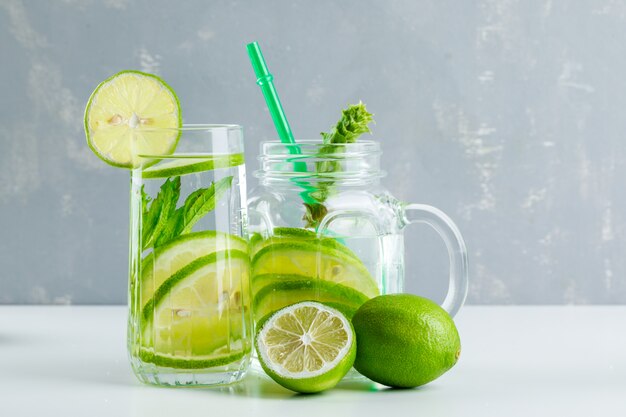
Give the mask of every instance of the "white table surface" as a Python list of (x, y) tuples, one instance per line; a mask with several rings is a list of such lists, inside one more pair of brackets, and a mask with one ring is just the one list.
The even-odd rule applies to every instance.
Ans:
[(601, 307), (466, 307), (456, 318), (461, 337), (463, 351), (457, 366), (437, 380), (421, 388), (409, 390), (377, 389), (366, 383), (350, 383), (316, 396), (296, 395), (259, 375), (249, 375), (244, 382), (231, 387), (210, 389), (164, 388), (141, 385), (130, 372), (125, 349), (125, 329), (126, 309), (120, 306), (102, 307), (71, 306), (64, 307), (0, 306), (0, 416), (152, 416), (184, 417), (201, 416), (362, 416), (526, 416), (626, 416), (626, 306)]

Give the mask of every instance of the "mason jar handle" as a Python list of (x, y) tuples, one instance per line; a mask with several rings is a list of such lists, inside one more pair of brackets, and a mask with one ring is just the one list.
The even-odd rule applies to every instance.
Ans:
[(468, 287), (468, 263), (466, 246), (460, 231), (454, 222), (442, 211), (432, 206), (420, 204), (403, 204), (401, 212), (405, 225), (419, 223), (423, 223), (428, 225), (434, 229), (444, 241), (448, 252), (450, 265), (449, 282), (448, 292), (441, 306), (453, 317), (459, 310), (462, 306), (467, 295)]

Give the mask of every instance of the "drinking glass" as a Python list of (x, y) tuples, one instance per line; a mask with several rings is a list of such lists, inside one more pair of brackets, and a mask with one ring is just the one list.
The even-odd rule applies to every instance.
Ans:
[[(172, 133), (180, 137), (174, 152), (166, 155), (140, 155), (140, 166), (131, 172), (128, 349), (133, 370), (141, 382), (170, 386), (227, 384), (242, 379), (248, 367), (252, 340), (252, 333), (248, 246), (244, 239), (246, 224), (246, 187), (242, 128), (235, 125), (186, 125)], [(146, 138), (168, 136), (158, 129), (144, 131)]]

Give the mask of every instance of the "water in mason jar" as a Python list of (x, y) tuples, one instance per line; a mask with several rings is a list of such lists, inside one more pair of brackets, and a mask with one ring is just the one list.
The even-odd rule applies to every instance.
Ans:
[(368, 270), (376, 282), (381, 294), (397, 293), (403, 291), (403, 285), (402, 280), (404, 268), (403, 238), (403, 234), (388, 234), (386, 235), (362, 236), (351, 237), (345, 236), (340, 239), (342, 243), (354, 252)]
[(251, 336), (249, 284), (249, 261), (247, 243), (242, 237), (242, 203), (245, 199), (245, 169), (242, 163), (236, 166), (215, 169), (219, 155), (195, 155), (186, 157), (165, 158), (155, 166), (133, 171), (131, 193), (131, 233), (130, 240), (131, 260), (129, 344), (133, 365), (148, 382), (170, 385), (177, 385), (228, 382), (211, 380), (210, 374), (222, 375), (226, 372), (245, 369), (251, 346)]

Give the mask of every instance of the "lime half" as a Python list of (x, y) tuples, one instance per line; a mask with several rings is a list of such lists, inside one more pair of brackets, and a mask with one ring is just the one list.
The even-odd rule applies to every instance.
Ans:
[(278, 383), (291, 390), (304, 393), (320, 392), (336, 385), (352, 366), (356, 355), (356, 338), (350, 321), (339, 311), (320, 303), (308, 301), (291, 305), (280, 310), (260, 324), (256, 339), (256, 346), (260, 363), (267, 374)]
[(155, 75), (134, 71), (122, 71), (99, 84), (92, 94), (86, 107), (84, 120), (87, 143), (96, 155), (109, 164), (117, 167), (132, 168), (142, 165), (138, 155), (167, 155), (173, 153), (180, 135), (178, 128), (182, 125), (182, 120), (179, 101), (173, 90), (161, 79)]

